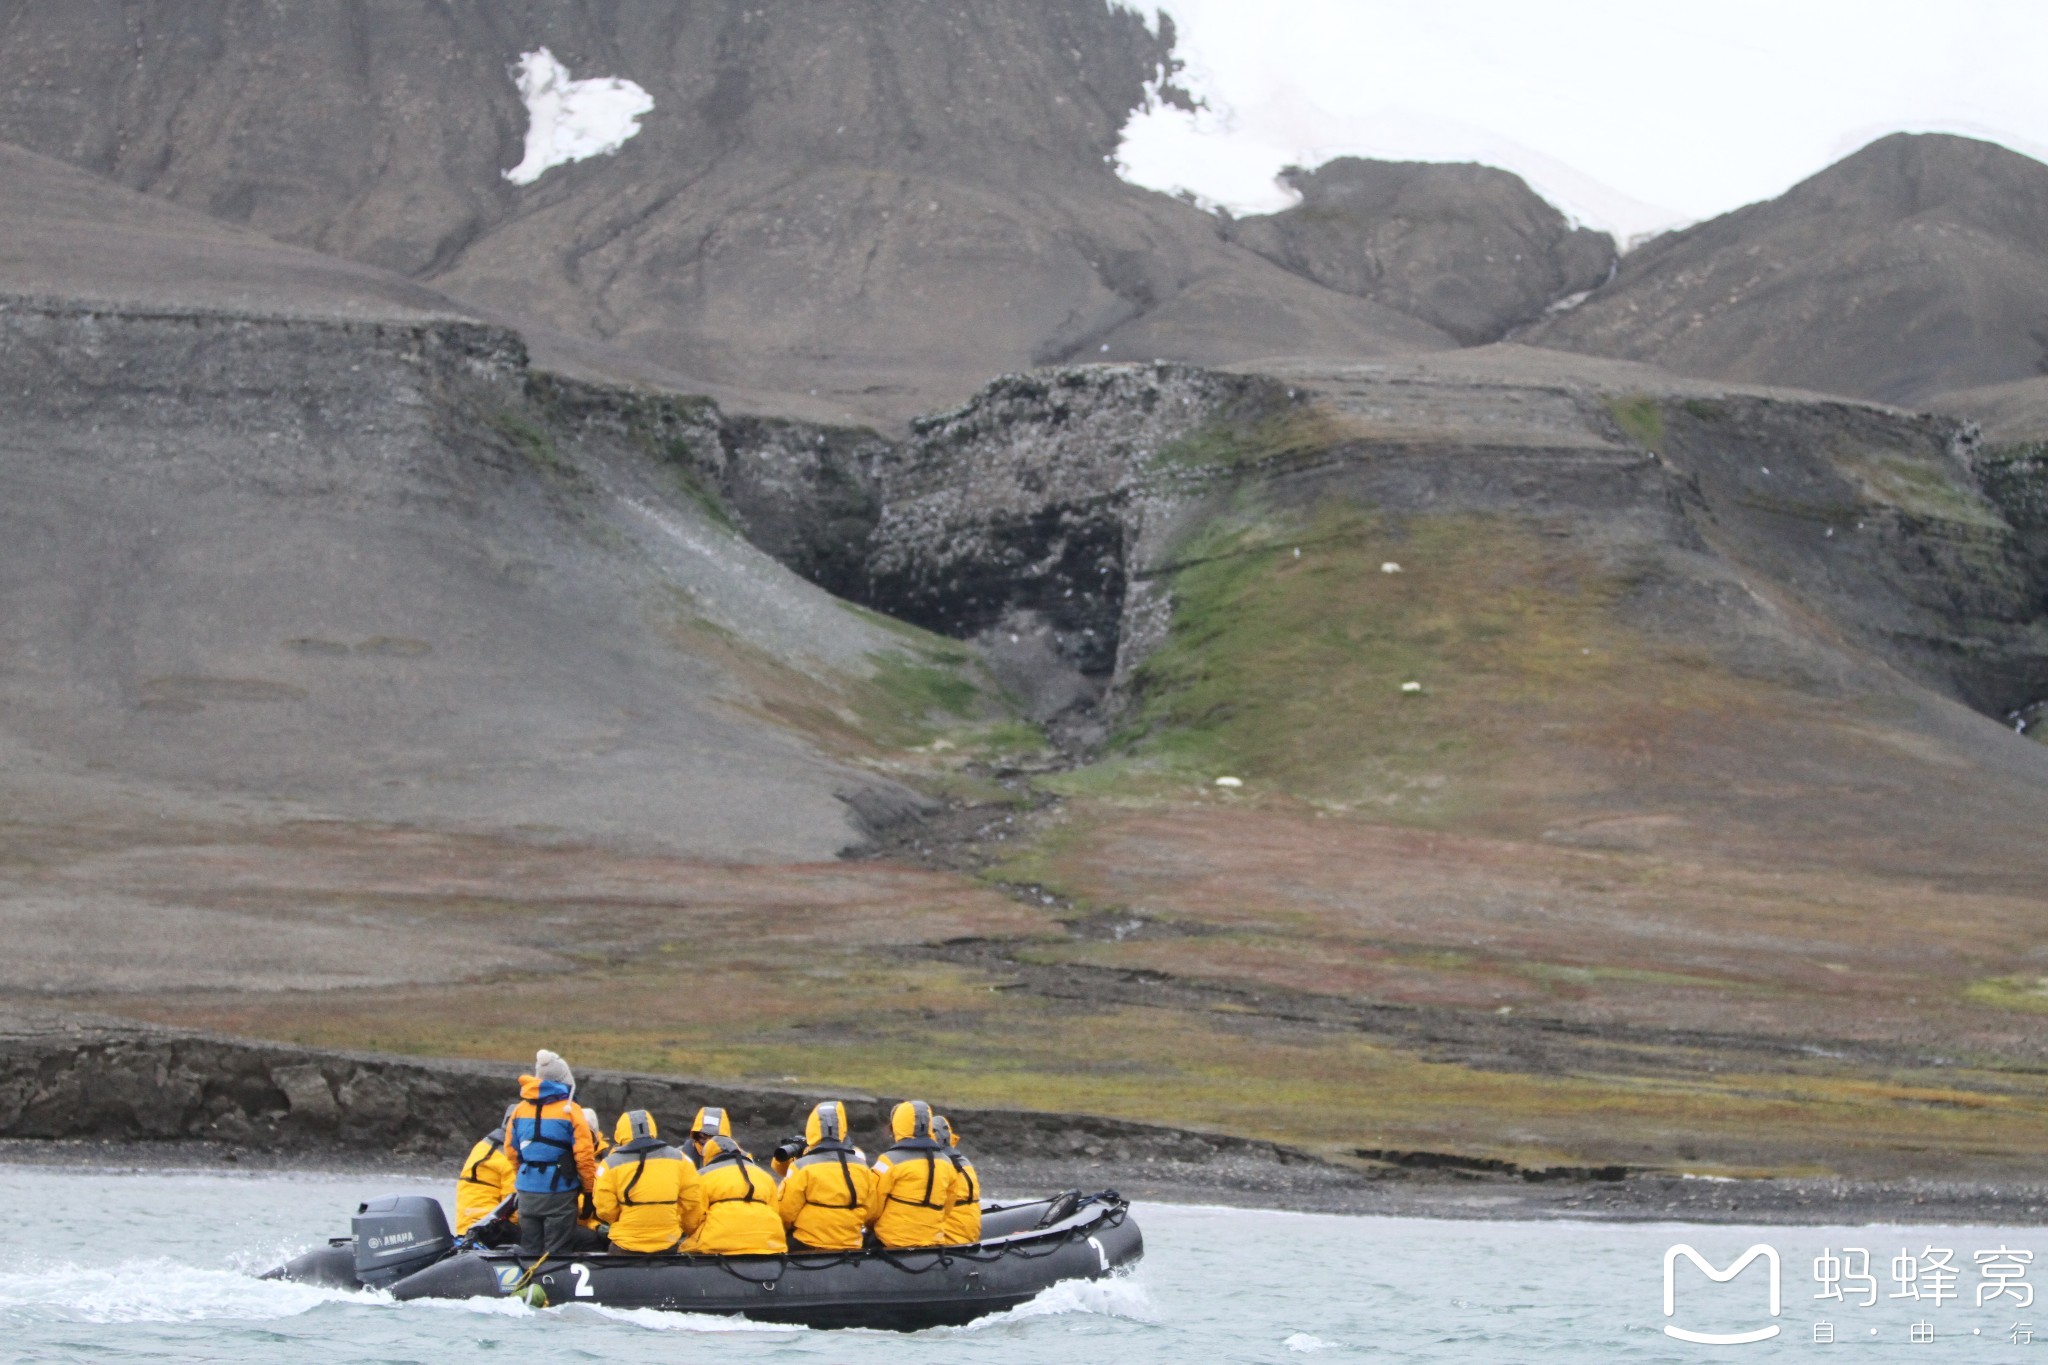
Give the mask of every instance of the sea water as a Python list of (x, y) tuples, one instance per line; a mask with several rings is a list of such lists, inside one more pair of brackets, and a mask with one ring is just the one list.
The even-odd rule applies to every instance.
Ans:
[[(356, 1202), (378, 1193), (452, 1193), (440, 1184), (387, 1177), (274, 1174), (60, 1172), (0, 1165), (0, 1359), (12, 1361), (518, 1361), (986, 1361), (1012, 1365), (1373, 1359), (1476, 1362), (1756, 1360), (1879, 1353), (1916, 1360), (2048, 1358), (2048, 1300), (2034, 1342), (2034, 1252), (2048, 1253), (2048, 1230), (1913, 1227), (1763, 1228), (1362, 1218), (1155, 1204), (1136, 1206), (1148, 1253), (1135, 1273), (1106, 1282), (1062, 1284), (1027, 1306), (966, 1327), (911, 1334), (812, 1331), (707, 1317), (577, 1306), (537, 1311), (504, 1301), (398, 1304), (383, 1296), (260, 1281), (259, 1272), (345, 1228)], [(1702, 1335), (1778, 1334), (1746, 1345), (1700, 1345), (1667, 1335), (1667, 1326)], [(1746, 1252), (1766, 1246), (1740, 1273), (1717, 1282)], [(1778, 1275), (1779, 1313), (1768, 1304), (1773, 1261)], [(1665, 1315), (1666, 1260), (1671, 1262), (1672, 1315)]]

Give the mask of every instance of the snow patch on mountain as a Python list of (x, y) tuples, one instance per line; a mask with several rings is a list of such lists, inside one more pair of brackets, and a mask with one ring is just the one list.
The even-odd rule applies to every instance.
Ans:
[(1295, 89), (1277, 89), (1253, 104), (1232, 104), (1203, 69), (1191, 62), (1184, 82), (1200, 102), (1194, 110), (1151, 99), (1126, 124), (1115, 160), (1117, 173), (1129, 183), (1187, 197), (1204, 207), (1241, 215), (1279, 212), (1300, 202), (1299, 194), (1276, 176), (1282, 166), (1312, 168), (1344, 154), (1395, 161), (1472, 162), (1512, 170), (1573, 223), (1611, 232), (1623, 247), (1685, 222), (1681, 214), (1621, 194), (1553, 157), (1462, 121), (1391, 106), (1363, 116), (1334, 113)]
[(639, 119), (654, 109), (654, 100), (642, 86), (621, 77), (605, 77), (576, 80), (545, 46), (524, 55), (514, 69), (514, 77), (530, 117), (522, 162), (503, 173), (513, 184), (530, 185), (555, 166), (615, 152), (639, 131)]

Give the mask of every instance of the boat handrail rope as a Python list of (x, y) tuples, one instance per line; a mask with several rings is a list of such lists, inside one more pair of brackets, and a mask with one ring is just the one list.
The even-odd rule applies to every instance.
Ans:
[(777, 1273), (767, 1278), (758, 1278), (741, 1273), (732, 1263), (729, 1258), (720, 1257), (717, 1262), (720, 1267), (735, 1278), (744, 1282), (760, 1286), (772, 1287), (780, 1281), (788, 1271), (788, 1257), (776, 1257), (779, 1268)]
[[(776, 1256), (780, 1271), (770, 1278), (758, 1278), (742, 1273), (730, 1257), (716, 1257), (716, 1264), (736, 1278), (755, 1285), (777, 1284), (792, 1263), (806, 1269), (827, 1269), (863, 1258), (877, 1258), (911, 1275), (920, 1275), (958, 1260), (990, 1265), (1007, 1257), (1038, 1259), (1053, 1255), (1097, 1225), (1121, 1226), (1128, 1214), (1127, 1206), (1104, 1206), (1101, 1216), (1056, 1231), (1044, 1228), (1017, 1235), (1018, 1241), (900, 1248), (878, 1247), (819, 1254), (810, 1253)], [(930, 1256), (930, 1260), (922, 1266), (908, 1265), (901, 1257)]]

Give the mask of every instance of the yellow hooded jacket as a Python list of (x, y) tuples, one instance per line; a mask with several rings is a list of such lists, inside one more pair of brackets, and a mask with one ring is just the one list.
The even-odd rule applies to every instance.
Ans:
[[(600, 1118), (596, 1110), (587, 1106), (579, 1106), (593, 1143), (593, 1153), (598, 1171), (601, 1175), (603, 1160), (612, 1148), (612, 1144), (604, 1134)], [(595, 1211), (594, 1186), (585, 1191), (580, 1204), (579, 1224), (588, 1229), (597, 1230), (603, 1226), (604, 1221)]]
[(502, 1131), (493, 1131), (475, 1143), (465, 1161), (457, 1183), (455, 1232), (461, 1236), (492, 1213), (503, 1201), (514, 1193), (516, 1168), (505, 1152)]
[(847, 1121), (844, 1103), (829, 1101), (816, 1106), (806, 1122), (806, 1151), (792, 1162), (780, 1188), (780, 1219), (795, 1241), (820, 1250), (860, 1250), (876, 1177), (861, 1151), (846, 1139)]
[(610, 1226), (610, 1238), (614, 1249), (639, 1253), (669, 1252), (702, 1224), (705, 1214), (704, 1199), (697, 1169), (680, 1150), (661, 1141), (653, 1117), (642, 1109), (621, 1114), (614, 1133), (616, 1142), (600, 1164), (594, 1195), (596, 1218)]
[(753, 1161), (731, 1137), (712, 1136), (703, 1145), (699, 1177), (706, 1210), (702, 1223), (684, 1244), (683, 1251), (718, 1254), (779, 1254), (787, 1251), (787, 1241), (778, 1209), (776, 1184), (771, 1173)]
[(981, 1238), (982, 1192), (974, 1165), (959, 1149), (959, 1138), (947, 1118), (940, 1116), (934, 1119), (934, 1135), (945, 1147), (945, 1154), (961, 1179), (952, 1208), (948, 1212), (942, 1229), (944, 1242), (951, 1244), (977, 1244)]
[(942, 1244), (946, 1219), (963, 1181), (933, 1136), (931, 1107), (923, 1101), (904, 1101), (892, 1109), (891, 1126), (894, 1145), (875, 1161), (876, 1183), (869, 1202), (868, 1220), (882, 1244), (892, 1247), (932, 1246)]

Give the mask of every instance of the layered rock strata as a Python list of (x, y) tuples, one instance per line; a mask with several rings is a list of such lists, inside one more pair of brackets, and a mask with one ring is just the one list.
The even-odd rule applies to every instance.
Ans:
[(1172, 611), (1168, 583), (1188, 535), (1246, 498), (1301, 508), (1338, 498), (1387, 516), (1504, 515), (1581, 541), (1633, 581), (1631, 609), (1645, 626), (1707, 646), (1747, 670), (1823, 677), (1843, 666), (1821, 657), (1843, 639), (1984, 712), (2001, 715), (2048, 686), (2048, 641), (2038, 560), (2006, 509), (2025, 520), (2018, 464), (1980, 465), (1966, 423), (1800, 394), (1685, 384), (1643, 369), (1517, 376), (1524, 357), (1507, 347), (1501, 365), (1289, 363), (1228, 375), (1169, 365), (1051, 371), (997, 381), (962, 410), (928, 419), (875, 469), (880, 512), (868, 561), (867, 601), (935, 629), (1003, 644), (1035, 627), (1073, 672), (1100, 685), (1127, 679), (1161, 637)]

